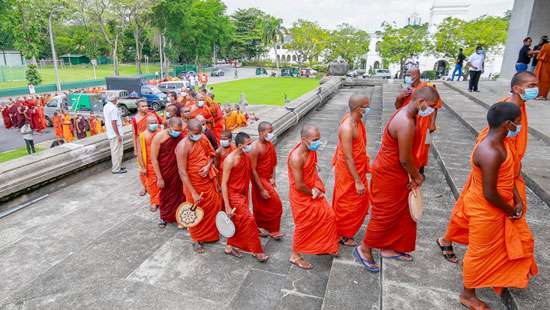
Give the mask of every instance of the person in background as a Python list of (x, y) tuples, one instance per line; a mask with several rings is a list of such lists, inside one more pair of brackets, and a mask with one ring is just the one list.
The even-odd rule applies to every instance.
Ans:
[[(539, 44), (538, 43), (535, 47), (534, 45), (533, 51), (537, 52), (540, 51), (543, 45), (549, 42), (548, 36), (545, 35), (541, 37)], [(532, 57), (532, 59), (531, 66), (529, 71), (534, 72), (537, 65), (538, 61), (537, 57)]]
[(470, 76), (469, 83), (469, 89), (468, 87), (469, 92), (479, 92), (478, 85), (480, 77), (484, 70), (484, 64), (485, 54), (481, 45), (476, 46), (476, 52), (470, 56), (467, 60), (467, 67), (469, 67), (469, 72)]
[(24, 140), (26, 145), (27, 153), (30, 154), (36, 153), (34, 145), (33, 134), (33, 130), (31, 127), (29, 122), (27, 120), (21, 128), (20, 131)]
[(526, 37), (523, 41), (523, 45), (519, 52), (519, 56), (518, 57), (515, 68), (517, 73), (525, 71), (527, 71), (530, 60), (530, 58), (539, 53), (537, 52), (539, 51), (531, 51), (530, 47), (532, 43), (532, 39), (530, 37)]
[(127, 172), (125, 167), (121, 166), (123, 155), (123, 129), (121, 116), (118, 107), (117, 109), (118, 97), (114, 97), (105, 104), (103, 111), (107, 136), (109, 140), (111, 153), (112, 167), (112, 174), (122, 174)]
[(457, 57), (455, 66), (454, 70), (452, 74), (451, 81), (454, 81), (455, 76), (458, 72), (458, 76), (457, 81), (460, 81), (460, 78), (463, 77), (463, 72), (462, 67), (463, 69), (463, 63), (466, 58), (464, 54), (463, 53), (463, 49), (461, 48), (459, 48), (459, 52)]
[(78, 114), (76, 119), (75, 120), (75, 127), (78, 139), (82, 139), (86, 138), (87, 135), (86, 120), (81, 114)]
[(550, 44), (546, 42), (542, 47), (537, 57), (538, 63), (537, 61), (537, 66), (534, 72), (537, 77), (539, 81), (539, 96), (535, 99), (540, 100), (547, 100), (547, 96), (550, 89)]
[(59, 142), (59, 141), (63, 141), (64, 136), (63, 135), (63, 118), (61, 114), (57, 112), (54, 112), (52, 120), (53, 125), (55, 133), (56, 140)]

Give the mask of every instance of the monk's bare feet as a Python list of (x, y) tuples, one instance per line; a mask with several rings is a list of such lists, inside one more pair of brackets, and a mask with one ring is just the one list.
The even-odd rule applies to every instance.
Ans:
[(265, 238), (269, 237), (269, 232), (266, 230), (262, 228), (259, 228), (259, 235), (261, 238)]
[(205, 253), (205, 250), (201, 242), (193, 242), (193, 244), (192, 244), (194, 252), (198, 254), (202, 254)]
[(139, 192), (139, 196), (145, 196), (147, 192), (145, 189), (143, 189)]
[(224, 254), (233, 256), (237, 258), (242, 258), (242, 254), (236, 249), (231, 246), (226, 246), (225, 251), (224, 249)]
[(269, 257), (270, 256), (265, 255), (265, 253), (256, 253), (258, 254), (254, 254), (254, 255), (258, 262), (264, 263), (268, 261)]
[(385, 259), (391, 259), (404, 262), (412, 262), (413, 258), (410, 254), (398, 252), (390, 249), (383, 249), (381, 252), (381, 256)]
[(313, 265), (305, 260), (302, 256), (296, 253), (292, 253), (290, 258), (289, 261), (292, 264), (302, 269), (307, 270), (312, 269), (313, 267)]
[(459, 300), (461, 304), (469, 309), (474, 310), (491, 310), (491, 308), (489, 307), (475, 295), (475, 293), (471, 294), (466, 292), (466, 290), (460, 294)]
[(440, 238), (436, 240), (436, 242), (439, 247), (444, 258), (448, 261), (452, 263), (458, 263), (458, 259), (453, 249), (452, 243), (442, 238)]
[(271, 239), (278, 241), (282, 240), (282, 239), (284, 236), (284, 234), (280, 232), (276, 232), (274, 233), (270, 233), (269, 235)]
[(358, 245), (356, 241), (353, 238), (341, 237), (340, 242), (339, 240), (340, 244), (341, 244), (348, 247), (356, 247)]
[(158, 210), (158, 206), (154, 205), (151, 205), (149, 209), (151, 212), (156, 212)]

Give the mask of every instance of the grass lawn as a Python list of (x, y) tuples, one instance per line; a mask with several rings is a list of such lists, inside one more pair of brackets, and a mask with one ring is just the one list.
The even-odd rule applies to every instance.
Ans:
[[(73, 65), (71, 66), (65, 65), (64, 69), (59, 70), (61, 82), (67, 82), (87, 80), (94, 80), (93, 68), (91, 64), (87, 65)], [(48, 66), (43, 69), (39, 70), (42, 78), (42, 84), (55, 84), (55, 75), (53, 66)], [(108, 76), (113, 76), (113, 65), (98, 65), (96, 68), (96, 76), (98, 80)], [(24, 80), (5, 82), (0, 82), (0, 89), (22, 87), (26, 87), (27, 83), (24, 79), (24, 70), (21, 75)], [(136, 69), (134, 64), (119, 64), (119, 71), (121, 76), (136, 75)], [(146, 67), (144, 63), (142, 66), (142, 72), (145, 74), (152, 74), (161, 70), (159, 66), (150, 64)]]
[(291, 77), (273, 78), (253, 78), (213, 84), (216, 100), (222, 103), (239, 103), (241, 92), (244, 92), (247, 101), (251, 104), (255, 104), (284, 105), (285, 93), (290, 101), (295, 99), (319, 86), (319, 80), (308, 78), (289, 78)]
[[(25, 147), (21, 148), (19, 148), (14, 150), (2, 152), (0, 152), (0, 163), (15, 159), (24, 156), (28, 155), (28, 154)], [(42, 151), (43, 150), (35, 145), (35, 149), (37, 153)]]

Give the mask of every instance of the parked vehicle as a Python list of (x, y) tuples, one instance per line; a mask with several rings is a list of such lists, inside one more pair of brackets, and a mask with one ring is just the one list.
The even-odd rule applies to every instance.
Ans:
[(146, 84), (144, 79), (141, 77), (106, 77), (107, 90), (125, 90), (129, 93), (136, 93), (140, 97), (144, 97), (147, 101), (148, 105), (156, 111), (160, 110), (165, 107), (168, 101), (167, 95), (162, 92), (159, 88), (153, 85)]
[(349, 72), (345, 75), (348, 77), (356, 78), (359, 77), (364, 77), (362, 76), (366, 73), (365, 70), (359, 69), (354, 69), (356, 70), (347, 71)]
[(118, 107), (120, 112), (122, 116), (128, 116), (130, 113), (130, 111), (137, 111), (137, 102), (146, 98), (140, 96), (135, 93), (128, 94), (127, 90), (105, 90), (103, 94), (105, 101), (114, 96), (119, 97), (119, 102)]
[(374, 78), (383, 79), (389, 79), (391, 78), (391, 74), (389, 70), (387, 69), (376, 69), (374, 74), (373, 76)]
[(210, 74), (213, 78), (215, 76), (217, 77), (224, 76), (224, 74), (225, 74), (223, 70), (219, 68), (215, 68), (217, 69), (213, 69)]
[(162, 82), (158, 84), (158, 87), (163, 93), (168, 94), (171, 92), (175, 92), (179, 96), (183, 92), (184, 92), (190, 87), (190, 83), (187, 81), (170, 81), (166, 82)]
[(103, 107), (105, 102), (105, 98), (103, 94), (72, 93), (68, 97), (64, 94), (60, 95), (54, 97), (48, 101), (44, 108), (45, 116), (47, 123), (49, 127), (53, 126), (53, 116), (55, 112), (67, 111), (71, 114), (79, 113), (80, 114), (89, 115), (93, 111), (96, 116), (103, 117)]
[(298, 77), (300, 74), (299, 70), (295, 68), (290, 67), (286, 67), (281, 69), (281, 76), (283, 77), (287, 76), (288, 77)]
[(306, 77), (315, 77), (318, 73), (319, 72), (315, 70), (310, 68), (305, 68), (300, 71), (301, 76)]
[(256, 73), (254, 74), (259, 75), (268, 75), (267, 70), (265, 68), (261, 67), (257, 67), (256, 69)]

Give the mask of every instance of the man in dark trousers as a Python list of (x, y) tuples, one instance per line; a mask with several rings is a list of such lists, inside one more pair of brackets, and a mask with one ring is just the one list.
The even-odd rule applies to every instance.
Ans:
[(463, 62), (466, 58), (464, 54), (463, 53), (463, 49), (461, 48), (460, 47), (456, 62), (454, 70), (452, 74), (451, 81), (454, 81), (455, 76), (458, 72), (458, 76), (457, 81), (460, 81), (460, 78), (463, 77), (463, 69), (462, 71), (463, 66)]

